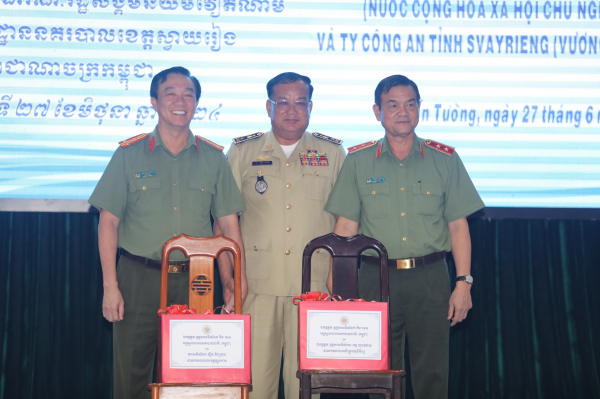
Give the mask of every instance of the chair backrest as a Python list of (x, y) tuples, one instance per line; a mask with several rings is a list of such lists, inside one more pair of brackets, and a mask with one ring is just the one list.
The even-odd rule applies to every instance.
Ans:
[(168, 261), (170, 252), (176, 249), (182, 251), (189, 260), (189, 308), (195, 308), (199, 314), (208, 309), (213, 310), (214, 304), (214, 260), (225, 250), (232, 252), (234, 259), (234, 312), (242, 315), (241, 264), (240, 249), (236, 242), (221, 235), (214, 237), (199, 238), (182, 234), (165, 242), (162, 251), (161, 283), (160, 296), (160, 309), (166, 310), (167, 306), (168, 280)]
[(332, 295), (338, 295), (345, 299), (358, 298), (358, 270), (360, 259), (360, 254), (367, 249), (373, 249), (378, 252), (380, 259), (380, 266), (381, 302), (389, 302), (389, 272), (387, 264), (388, 258), (387, 251), (381, 242), (360, 234), (348, 238), (331, 233), (311, 240), (306, 246), (303, 253), (302, 278), (302, 293), (310, 291), (311, 275), (311, 256), (316, 249), (323, 248), (327, 250), (333, 258), (332, 277)]

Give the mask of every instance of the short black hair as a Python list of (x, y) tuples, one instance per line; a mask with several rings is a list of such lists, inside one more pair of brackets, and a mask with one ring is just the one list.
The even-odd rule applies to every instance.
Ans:
[(197, 78), (191, 75), (190, 71), (185, 68), (180, 66), (176, 66), (162, 71), (155, 75), (152, 80), (151, 84), (150, 93), (151, 97), (158, 99), (158, 92), (159, 86), (167, 80), (169, 74), (179, 74), (188, 77), (193, 83), (195, 87), (195, 91), (196, 101), (198, 101), (200, 97), (201, 93), (201, 87), (199, 82)]
[(419, 91), (416, 83), (411, 80), (405, 76), (401, 75), (392, 75), (380, 81), (375, 90), (375, 104), (379, 107), (381, 107), (381, 98), (382, 94), (387, 93), (395, 86), (408, 86), (412, 87), (415, 93), (417, 98), (417, 102), (421, 102)]
[(273, 89), (275, 85), (282, 84), (286, 84), (293, 83), (300, 80), (308, 86), (309, 90), (309, 101), (312, 97), (313, 87), (311, 84), (311, 80), (309, 77), (292, 72), (286, 72), (278, 75), (270, 80), (267, 84), (267, 89), (268, 97), (270, 100), (273, 93)]

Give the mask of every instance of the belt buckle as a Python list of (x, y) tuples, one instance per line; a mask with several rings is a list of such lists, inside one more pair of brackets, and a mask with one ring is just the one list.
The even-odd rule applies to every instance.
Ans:
[(403, 259), (397, 260), (397, 269), (411, 269), (416, 267), (415, 260), (414, 258), (410, 258), (406, 259)]
[(171, 264), (169, 265), (168, 270), (169, 273), (183, 273), (187, 271), (188, 269), (188, 265), (184, 262), (180, 262), (182, 263)]

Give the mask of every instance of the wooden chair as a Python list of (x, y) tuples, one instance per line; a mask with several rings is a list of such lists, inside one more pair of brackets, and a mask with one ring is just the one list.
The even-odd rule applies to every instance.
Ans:
[[(234, 314), (242, 314), (241, 261), (240, 249), (236, 242), (220, 235), (216, 237), (198, 238), (183, 234), (166, 242), (163, 247), (162, 254), (160, 309), (167, 309), (168, 275), (168, 261), (170, 252), (176, 249), (181, 250), (189, 260), (189, 275), (190, 283), (188, 308), (196, 308), (199, 315), (207, 309), (214, 310), (214, 260), (225, 250), (232, 252), (234, 259)], [(194, 399), (198, 398), (207, 399), (219, 398), (248, 399), (251, 384), (181, 383), (156, 383), (150, 385), (152, 393), (152, 399)]]
[[(381, 302), (389, 302), (389, 273), (387, 263), (388, 256), (385, 247), (378, 241), (360, 234), (350, 237), (343, 237), (332, 233), (316, 238), (308, 243), (303, 254), (302, 277), (302, 293), (310, 291), (311, 275), (311, 257), (313, 252), (319, 248), (325, 248), (333, 258), (332, 275), (332, 295), (340, 295), (343, 299), (358, 298), (358, 270), (360, 254), (367, 249), (373, 249), (378, 252), (381, 262)], [(318, 370), (298, 370), (297, 376), (300, 380), (301, 399), (310, 399), (312, 393), (374, 393), (383, 394), (386, 399), (400, 399), (402, 394), (401, 381), (406, 372), (398, 370)], [(388, 317), (388, 335), (389, 339), (388, 356), (390, 368), (392, 363), (391, 334), (390, 322)]]

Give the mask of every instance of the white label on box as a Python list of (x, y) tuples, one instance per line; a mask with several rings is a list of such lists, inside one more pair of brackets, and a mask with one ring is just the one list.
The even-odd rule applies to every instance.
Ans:
[(244, 320), (170, 320), (170, 368), (181, 369), (233, 368), (244, 369)]
[(345, 311), (307, 310), (307, 358), (350, 359), (375, 360), (381, 360), (381, 311)]

